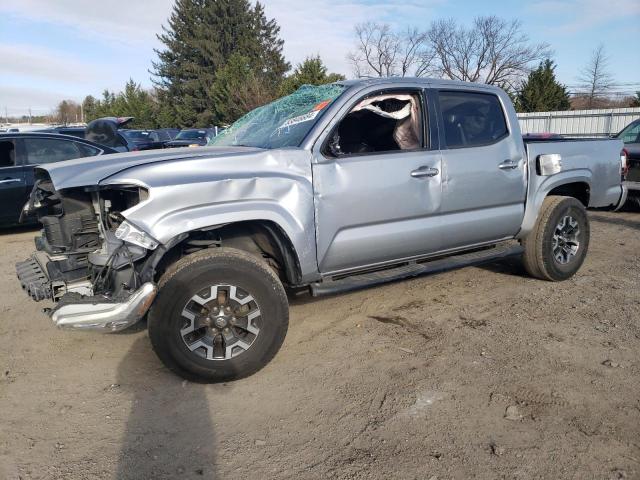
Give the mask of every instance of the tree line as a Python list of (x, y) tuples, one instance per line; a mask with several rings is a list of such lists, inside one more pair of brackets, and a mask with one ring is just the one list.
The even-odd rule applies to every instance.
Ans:
[[(155, 51), (157, 57), (151, 71), (154, 88), (147, 91), (131, 78), (121, 92), (104, 91), (101, 98), (87, 96), (80, 106), (69, 101), (62, 102), (56, 112), (60, 122), (68, 122), (80, 112), (86, 121), (103, 116), (134, 116), (136, 128), (179, 127), (198, 127), (229, 124), (251, 109), (294, 91), (303, 84), (323, 84), (345, 79), (341, 74), (329, 73), (320, 56), (310, 56), (292, 70), (284, 57), (280, 28), (274, 19), (268, 19), (260, 2), (253, 5), (247, 0), (177, 0), (158, 38), (164, 47)], [(602, 106), (615, 83), (608, 70), (608, 60), (603, 46), (598, 47), (588, 65), (581, 74), (578, 94), (570, 95), (568, 88), (557, 81), (550, 46), (545, 43), (533, 43), (523, 31), (520, 21), (508, 21), (495, 16), (477, 17), (470, 26), (463, 26), (453, 19), (436, 20), (424, 32), (414, 26), (398, 32), (388, 24), (372, 22), (356, 25), (354, 30), (355, 44), (347, 58), (356, 76), (427, 76), (498, 85), (510, 93), (519, 111), (565, 110), (576, 106), (576, 99), (581, 99), (585, 109)]]

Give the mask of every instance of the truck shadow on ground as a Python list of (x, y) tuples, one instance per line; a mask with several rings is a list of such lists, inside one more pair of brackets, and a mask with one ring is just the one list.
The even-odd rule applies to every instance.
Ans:
[(496, 262), (479, 265), (478, 268), (491, 272), (510, 276), (521, 277), (529, 277), (519, 257), (514, 257)]
[(629, 228), (636, 230), (640, 230), (640, 221), (631, 220), (622, 216), (618, 217), (614, 217), (595, 214), (591, 213), (590, 218), (593, 222), (604, 223), (623, 226)]
[(208, 389), (216, 386), (188, 383), (170, 372), (162, 366), (152, 350), (148, 338), (145, 333), (133, 342), (131, 348), (119, 364), (116, 388), (123, 394), (128, 394), (132, 402), (130, 412), (127, 419), (116, 471), (114, 479), (204, 479), (211, 480), (217, 478), (216, 469), (215, 434), (206, 393)]

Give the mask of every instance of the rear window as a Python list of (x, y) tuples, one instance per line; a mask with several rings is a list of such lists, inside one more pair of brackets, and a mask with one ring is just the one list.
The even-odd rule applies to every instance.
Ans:
[(121, 129), (121, 133), (126, 137), (132, 140), (145, 141), (149, 139), (150, 133), (151, 132), (145, 131), (122, 130)]
[(626, 127), (619, 135), (622, 140), (625, 144), (632, 143), (640, 143), (640, 122), (633, 124), (633, 123)]
[(176, 140), (183, 140), (200, 139), (204, 139), (207, 135), (207, 130), (183, 130), (177, 135)]
[(461, 148), (488, 145), (496, 142), (505, 137), (508, 133), (506, 122), (501, 104), (496, 96), (491, 94), (476, 93), (459, 91), (440, 91), (439, 96), (439, 101), (445, 140), (446, 148)]
[(76, 147), (80, 150), (80, 152), (83, 157), (88, 157), (97, 155), (101, 153), (101, 150), (92, 146), (80, 143), (76, 143)]

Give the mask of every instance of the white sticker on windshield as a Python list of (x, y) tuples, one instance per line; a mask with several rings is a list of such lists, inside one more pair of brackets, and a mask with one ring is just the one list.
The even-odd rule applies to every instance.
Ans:
[(319, 110), (314, 110), (308, 113), (286, 120), (277, 130), (281, 130), (292, 126), (301, 123), (312, 120), (319, 114)]

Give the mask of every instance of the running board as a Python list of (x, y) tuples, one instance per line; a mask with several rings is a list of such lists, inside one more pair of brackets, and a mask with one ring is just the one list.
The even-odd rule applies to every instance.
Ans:
[(329, 279), (310, 284), (311, 296), (321, 296), (360, 289), (398, 280), (429, 274), (438, 273), (459, 268), (478, 265), (522, 254), (524, 250), (521, 245), (512, 243), (506, 245), (502, 244), (495, 247), (467, 253), (462, 253), (428, 261), (406, 263), (400, 266), (379, 270), (372, 272), (356, 274), (338, 279)]

